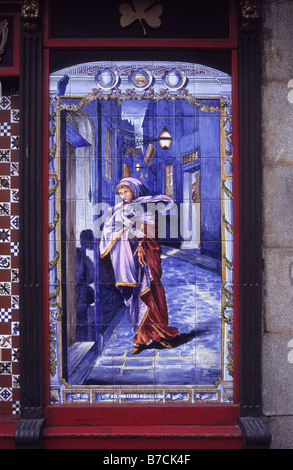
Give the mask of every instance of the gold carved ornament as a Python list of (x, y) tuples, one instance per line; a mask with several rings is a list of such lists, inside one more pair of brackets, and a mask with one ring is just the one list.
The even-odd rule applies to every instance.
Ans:
[(259, 4), (259, 0), (240, 0), (241, 16), (241, 29), (246, 32), (252, 32), (256, 30), (257, 21), (259, 20), (260, 15), (259, 8), (260, 10)]
[(8, 37), (8, 22), (5, 18), (4, 20), (0, 21), (0, 63), (1, 61), (1, 57), (4, 52)]
[(152, 28), (158, 28), (161, 26), (161, 22), (160, 17), (163, 11), (162, 4), (157, 4), (152, 0), (132, 0), (132, 5), (127, 3), (122, 3), (119, 7), (119, 11), (121, 14), (120, 23), (121, 27), (125, 28), (131, 24), (135, 21), (138, 20), (142, 26), (144, 35), (148, 34), (147, 33), (146, 29), (142, 20), (143, 20)]
[(39, 13), (39, 0), (23, 0), (22, 7), (21, 15), (24, 21), (23, 26), (24, 30), (28, 32), (33, 32), (37, 30), (38, 29)]

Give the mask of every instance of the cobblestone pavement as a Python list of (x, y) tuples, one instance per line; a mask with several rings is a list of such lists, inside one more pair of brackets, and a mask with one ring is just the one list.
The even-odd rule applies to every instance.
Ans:
[(221, 376), (221, 322), (220, 318), (221, 298), (221, 280), (220, 276), (194, 264), (190, 256), (190, 262), (175, 257), (177, 250), (164, 248), (162, 258), (163, 275), (162, 279), (165, 289), (169, 315), (169, 325), (179, 327), (179, 335), (175, 341), (173, 349), (165, 349), (159, 344), (154, 342), (150, 344), (138, 355), (132, 356), (131, 351), (133, 347), (133, 333), (127, 313), (117, 327), (102, 354), (96, 361), (84, 384), (91, 385), (146, 385), (150, 386), (167, 385), (212, 385)]

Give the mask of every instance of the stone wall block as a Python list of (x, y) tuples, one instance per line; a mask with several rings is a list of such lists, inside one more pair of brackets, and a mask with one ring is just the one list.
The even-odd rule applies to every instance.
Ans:
[[(293, 343), (293, 333), (285, 332), (279, 334), (265, 333), (263, 337), (263, 368), (262, 372), (263, 390), (263, 412), (266, 417), (275, 416), (293, 416), (293, 390), (291, 377), (293, 376), (293, 365), (292, 357), (293, 346), (289, 345)], [(293, 442), (293, 437), (290, 437), (291, 445)]]
[(265, 165), (263, 175), (263, 210), (264, 232), (264, 247), (267, 248), (284, 248), (288, 247), (293, 248), (293, 165), (275, 166)]
[(264, 275), (265, 273), (264, 293), (265, 331), (276, 333), (287, 331), (293, 331), (292, 315), (293, 295), (293, 250), (278, 250), (268, 250), (265, 252)]

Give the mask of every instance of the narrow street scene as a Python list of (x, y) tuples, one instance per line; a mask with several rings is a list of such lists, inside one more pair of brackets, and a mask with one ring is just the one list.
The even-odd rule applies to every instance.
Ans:
[(169, 324), (178, 327), (179, 333), (173, 344), (173, 349), (167, 349), (155, 342), (150, 343), (139, 355), (132, 356), (131, 351), (133, 347), (133, 330), (126, 312), (107, 344), (102, 355), (98, 357), (93, 366), (88, 367), (88, 373), (83, 383), (89, 385), (190, 385), (203, 384), (212, 385), (221, 377), (221, 321), (220, 317), (221, 299), (221, 285), (220, 276), (199, 266), (195, 266), (194, 260), (191, 253), (181, 250), (181, 254), (185, 259), (177, 259), (176, 254), (179, 250), (164, 248), (162, 256), (163, 278), (169, 314)]

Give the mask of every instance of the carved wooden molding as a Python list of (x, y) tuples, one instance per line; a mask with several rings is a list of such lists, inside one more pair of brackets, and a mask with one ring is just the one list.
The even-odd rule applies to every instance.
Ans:
[(8, 37), (8, 22), (5, 18), (4, 20), (0, 21), (0, 63), (1, 61), (1, 56), (4, 52)]
[(271, 441), (271, 433), (269, 427), (263, 418), (259, 417), (251, 417), (247, 418), (239, 418), (239, 425), (242, 431), (243, 439), (243, 443), (244, 449), (269, 449)]
[(39, 0), (23, 0), (21, 14), (22, 17), (24, 22), (23, 25), (24, 30), (28, 32), (33, 32), (37, 30), (38, 30), (39, 24)]
[[(22, 300), (19, 307), (20, 349), (25, 352), (20, 361), (20, 411), (21, 419), (15, 433), (15, 448), (38, 449), (42, 446), (41, 440), (44, 423), (44, 399), (43, 352), (44, 348), (43, 341), (43, 269), (41, 260), (43, 249), (43, 244), (40, 235), (42, 231), (42, 184), (41, 179), (42, 171), (42, 163), (40, 157), (43, 145), (42, 138), (42, 128), (43, 110), (41, 104), (43, 95), (42, 40), (42, 27), (37, 21), (37, 11), (26, 10), (26, 16), (22, 19), (29, 24), (22, 28), (20, 36), (20, 72), (19, 76), (21, 121), (19, 125), (21, 138), (19, 155), (21, 170), (19, 177), (20, 224), (19, 235), (19, 269), (20, 273), (19, 294)], [(34, 190), (34, 197), (30, 194)], [(35, 20), (38, 28), (35, 28)]]
[(248, 32), (252, 32), (256, 30), (257, 24), (260, 17), (260, 9), (259, 0), (240, 0), (241, 21), (241, 25), (240, 26), (242, 31)]
[(21, 419), (16, 429), (14, 438), (15, 440), (16, 449), (42, 449), (43, 433), (44, 428), (45, 424), (45, 419)]

